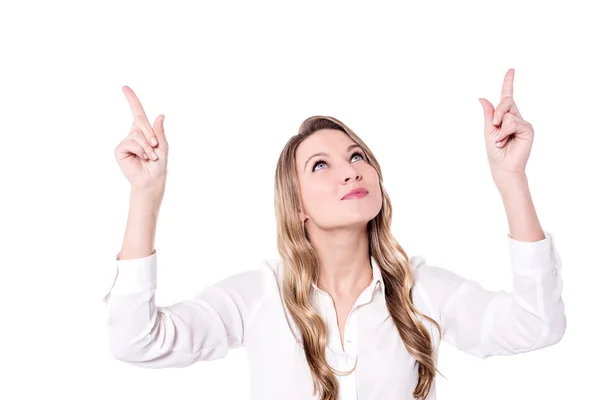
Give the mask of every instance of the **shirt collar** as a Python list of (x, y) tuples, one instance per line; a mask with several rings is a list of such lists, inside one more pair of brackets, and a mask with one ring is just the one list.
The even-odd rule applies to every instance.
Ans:
[(371, 263), (373, 271), (373, 279), (375, 282), (375, 289), (381, 288), (383, 293), (384, 291), (385, 293), (385, 287), (380, 268), (376, 261), (374, 257), (371, 257)]
[[(381, 288), (382, 292), (386, 293), (385, 292), (385, 287), (380, 268), (377, 263), (374, 257), (371, 255), (371, 264), (373, 272), (373, 279), (372, 283), (374, 286), (374, 290)], [(315, 282), (312, 282), (312, 288), (319, 292), (323, 291), (317, 286)]]

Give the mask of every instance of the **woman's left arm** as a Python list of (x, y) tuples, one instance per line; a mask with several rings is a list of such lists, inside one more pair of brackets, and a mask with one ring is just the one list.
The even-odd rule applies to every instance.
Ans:
[(566, 321), (562, 292), (561, 261), (551, 235), (543, 230), (538, 219), (532, 200), (525, 169), (532, 147), (534, 132), (532, 125), (523, 119), (513, 99), (514, 69), (510, 69), (505, 76), (501, 93), (501, 101), (496, 109), (486, 99), (480, 99), (484, 114), (484, 135), (489, 164), (494, 182), (502, 198), (509, 225), (509, 247), (513, 278), (512, 292), (486, 290), (474, 281), (465, 279), (447, 270), (428, 265), (422, 260), (416, 264), (415, 279), (423, 299), (440, 322), (444, 339), (459, 349), (483, 358), (493, 355), (505, 355), (527, 352), (555, 344), (561, 340), (566, 329)]

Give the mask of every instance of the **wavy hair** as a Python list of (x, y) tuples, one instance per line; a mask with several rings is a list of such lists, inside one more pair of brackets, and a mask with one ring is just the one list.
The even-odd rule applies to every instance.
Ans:
[(441, 328), (436, 321), (421, 313), (414, 306), (412, 300), (413, 274), (408, 256), (391, 233), (392, 208), (389, 196), (384, 189), (381, 168), (373, 154), (363, 141), (346, 125), (333, 117), (323, 116), (314, 116), (305, 120), (301, 125), (298, 133), (290, 138), (284, 147), (278, 160), (275, 175), (275, 195), (274, 200), (277, 225), (277, 247), (284, 267), (283, 290), (283, 300), (301, 335), (303, 350), (312, 375), (315, 395), (319, 391), (321, 400), (337, 400), (339, 388), (335, 375), (349, 375), (355, 368), (343, 374), (330, 367), (326, 360), (327, 327), (309, 300), (312, 283), (316, 281), (319, 269), (318, 257), (310, 242), (298, 212), (301, 208), (299, 181), (296, 171), (296, 150), (301, 142), (316, 131), (323, 129), (332, 129), (344, 132), (364, 151), (367, 161), (378, 173), (383, 203), (379, 214), (368, 223), (369, 251), (380, 267), (385, 289), (386, 305), (392, 320), (408, 351), (415, 359), (418, 366), (418, 383), (413, 392), (415, 399), (425, 399), (430, 392), (436, 372), (434, 348), (429, 333), (417, 316), (422, 316), (433, 323), (441, 334)]

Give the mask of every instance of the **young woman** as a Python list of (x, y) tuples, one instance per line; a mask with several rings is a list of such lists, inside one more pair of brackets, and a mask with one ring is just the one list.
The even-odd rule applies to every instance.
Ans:
[(549, 233), (541, 229), (530, 195), (525, 170), (534, 135), (532, 125), (523, 120), (512, 98), (514, 69), (505, 75), (501, 101), (496, 110), (486, 99), (481, 99), (485, 120), (485, 141), (492, 177), (503, 199), (510, 231), (507, 237), (513, 272), (513, 292), (490, 291), (447, 270), (427, 264), (422, 256), (409, 258), (391, 234), (391, 202), (382, 184), (382, 172), (376, 158), (364, 142), (347, 126), (333, 117), (315, 116), (307, 119), (284, 147), (276, 167), (275, 204), (280, 260), (265, 260), (262, 267), (232, 276), (204, 289), (195, 297), (165, 308), (155, 305), (157, 254), (154, 248), (156, 223), (165, 187), (168, 151), (161, 114), (151, 126), (140, 103), (131, 89), (123, 87), (135, 118), (130, 133), (117, 147), (114, 156), (131, 186), (129, 218), (121, 251), (117, 256), (118, 275), (107, 297), (108, 339), (115, 358), (147, 368), (180, 367), (225, 357), (230, 348), (246, 347), (250, 363), (252, 398), (261, 400), (300, 399), (435, 399), (436, 352), (442, 339), (464, 351), (480, 357), (528, 352), (558, 343), (565, 330), (566, 322), (561, 292), (560, 260)]

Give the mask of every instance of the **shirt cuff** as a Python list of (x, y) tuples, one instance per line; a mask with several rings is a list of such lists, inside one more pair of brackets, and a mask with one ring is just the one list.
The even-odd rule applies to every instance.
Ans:
[(545, 238), (539, 241), (533, 242), (518, 241), (507, 235), (509, 244), (510, 258), (512, 268), (514, 273), (520, 275), (541, 275), (552, 272), (557, 268), (559, 257), (555, 248), (552, 234), (544, 230)]
[(157, 285), (157, 254), (155, 250), (151, 255), (142, 258), (123, 260), (119, 260), (117, 254), (117, 272), (112, 286), (105, 298), (106, 301), (111, 294), (136, 294), (154, 290)]

